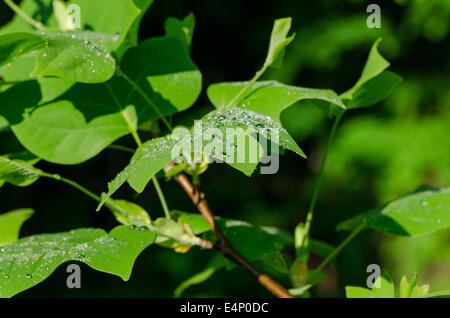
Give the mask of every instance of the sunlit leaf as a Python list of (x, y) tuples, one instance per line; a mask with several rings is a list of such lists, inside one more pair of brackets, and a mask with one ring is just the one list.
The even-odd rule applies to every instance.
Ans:
[[(245, 97), (238, 103), (237, 107), (248, 109), (270, 117), (274, 120), (280, 121), (280, 115), (285, 109), (301, 100), (316, 100), (325, 104), (332, 104), (342, 109), (346, 108), (339, 98), (336, 93), (331, 90), (306, 88), (286, 85), (275, 81), (262, 81), (257, 82), (250, 86)], [(241, 89), (242, 90), (249, 82), (235, 82), (233, 83), (221, 83), (211, 85), (208, 89), (208, 97), (216, 108), (226, 107)]]
[(283, 18), (275, 20), (274, 26), (272, 31), (268, 53), (265, 61), (264, 66), (269, 67), (267, 66), (276, 67), (281, 67), (283, 60), (285, 52), (285, 48), (292, 42), (295, 37), (295, 34), (287, 37), (291, 27), (291, 18)]

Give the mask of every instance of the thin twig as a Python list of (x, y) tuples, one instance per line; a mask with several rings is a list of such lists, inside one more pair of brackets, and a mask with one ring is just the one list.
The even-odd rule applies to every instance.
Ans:
[[(227, 258), (231, 259), (257, 279), (259, 283), (266, 288), (276, 296), (282, 298), (293, 298), (293, 296), (284, 288), (267, 275), (260, 271), (232, 246), (216, 222), (215, 218), (208, 205), (204, 197), (204, 195), (197, 190), (187, 176), (183, 174), (178, 174), (173, 177), (182, 187), (189, 196), (209, 225), (212, 231), (217, 238), (218, 242), (214, 244), (214, 247), (221, 252), (221, 254)], [(174, 166), (173, 162), (169, 166), (169, 168)]]

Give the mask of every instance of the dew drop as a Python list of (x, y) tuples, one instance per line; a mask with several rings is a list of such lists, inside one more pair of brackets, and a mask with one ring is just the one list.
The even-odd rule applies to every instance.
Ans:
[(141, 226), (140, 229), (140, 231), (146, 231), (149, 229), (145, 226)]
[(135, 225), (130, 225), (130, 227), (128, 227), (132, 230), (134, 230), (138, 227)]
[(25, 276), (25, 278), (30, 279), (33, 277), (31, 274), (27, 273)]
[(428, 206), (429, 203), (427, 201), (423, 201), (421, 202), (422, 206)]

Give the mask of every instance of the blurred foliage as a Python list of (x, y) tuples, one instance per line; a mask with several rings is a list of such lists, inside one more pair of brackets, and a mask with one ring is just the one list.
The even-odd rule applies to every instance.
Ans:
[[(337, 222), (407, 193), (421, 185), (450, 186), (450, 90), (450, 38), (450, 0), (394, 0), (381, 3), (382, 29), (366, 28), (366, 8), (370, 1), (357, 0), (337, 1), (262, 1), (257, 3), (244, 1), (207, 1), (157, 0), (142, 21), (141, 39), (163, 34), (164, 19), (169, 16), (184, 17), (191, 11), (196, 15), (197, 29), (192, 45), (193, 59), (204, 75), (206, 87), (213, 82), (249, 79), (261, 64), (266, 53), (266, 36), (269, 32), (274, 18), (291, 15), (298, 36), (287, 50), (283, 68), (269, 72), (263, 77), (289, 84), (320, 88), (331, 88), (341, 93), (350, 87), (360, 73), (370, 45), (381, 35), (384, 39), (379, 49), (391, 62), (392, 70), (403, 76), (404, 82), (380, 105), (355, 113), (346, 113), (333, 147), (326, 181), (320, 195), (311, 236), (333, 244), (340, 242), (346, 234), (334, 232)], [(211, 206), (218, 216), (243, 220), (259, 225), (276, 226), (293, 233), (296, 224), (304, 219), (331, 122), (317, 107), (304, 102), (282, 113), (282, 121), (309, 156), (306, 162), (289, 153), (281, 157), (279, 174), (273, 175), (257, 175), (250, 179), (222, 165), (211, 167), (201, 181)], [(450, 232), (446, 231), (418, 238), (398, 238), (367, 231), (343, 250), (336, 267), (327, 269), (328, 278), (313, 291), (314, 296), (344, 296), (344, 285), (362, 286), (367, 278), (366, 265), (377, 262), (398, 281), (402, 275), (411, 276), (417, 272), (421, 284), (430, 284), (430, 290), (450, 288)], [(213, 251), (203, 252), (195, 248), (183, 255), (152, 247), (140, 256), (130, 281), (126, 283), (105, 274), (96, 273), (83, 266), (83, 289), (69, 291), (65, 286), (66, 271), (62, 267), (46, 282), (19, 296), (83, 296), (170, 297), (178, 284), (202, 270), (217, 254)], [(0, 212), (32, 206), (36, 211), (34, 218), (26, 223), (22, 235), (40, 232), (56, 232), (84, 226), (113, 227), (115, 223), (111, 215), (94, 213), (95, 203), (51, 181), (41, 180), (34, 189), (19, 189), (6, 185), (0, 190)], [(102, 191), (106, 180), (110, 180), (127, 162), (127, 155), (107, 150), (96, 160), (72, 167), (50, 166), (50, 170), (71, 177), (97, 193)], [(221, 269), (202, 285), (190, 287), (183, 296), (270, 296), (246, 273), (238, 268), (231, 273)], [(168, 183), (164, 187), (171, 209), (195, 211), (190, 201), (176, 185)], [(175, 119), (176, 124), (188, 123), (211, 110), (204, 91), (198, 104)], [(162, 214), (156, 194), (150, 188), (136, 199), (155, 218)], [(22, 150), (11, 134), (0, 132), (2, 153)], [(5, 24), (11, 17), (11, 12), (0, 1), (0, 24)], [(129, 199), (136, 194), (128, 189), (121, 189), (118, 194)], [(100, 179), (89, 174), (88, 170), (94, 170), (105, 177)], [(294, 257), (294, 250), (285, 250), (287, 259)], [(313, 257), (310, 262), (317, 265), (321, 260)], [(132, 145), (132, 140), (125, 138), (122, 143)]]

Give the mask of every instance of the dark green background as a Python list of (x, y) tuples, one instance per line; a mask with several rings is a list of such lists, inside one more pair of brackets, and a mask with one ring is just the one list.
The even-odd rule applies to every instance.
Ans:
[[(349, 88), (358, 78), (371, 45), (378, 36), (384, 36), (379, 50), (392, 64), (391, 69), (403, 77), (404, 81), (383, 103), (360, 111), (350, 112), (345, 116), (332, 151), (326, 180), (320, 195), (312, 233), (314, 237), (336, 245), (346, 233), (336, 233), (334, 229), (337, 222), (407, 193), (421, 185), (450, 186), (450, 42), (448, 36), (450, 25), (450, 2), (439, 0), (409, 0), (381, 1), (382, 29), (367, 29), (366, 24), (368, 1), (276, 1), (198, 0), (194, 1), (156, 0), (144, 18), (141, 29), (141, 39), (163, 34), (164, 19), (170, 16), (181, 18), (191, 12), (195, 14), (197, 22), (192, 49), (193, 59), (203, 73), (205, 88), (213, 82), (245, 80), (251, 78), (264, 59), (274, 18), (292, 16), (297, 37), (287, 51), (284, 68), (266, 73), (265, 78), (301, 86), (332, 89), (340, 93)], [(296, 105), (284, 113), (281, 119), (309, 157), (306, 161), (289, 152), (281, 158), (279, 174), (273, 175), (256, 175), (250, 179), (225, 165), (213, 165), (202, 178), (202, 187), (214, 212), (220, 216), (245, 220), (255, 224), (277, 226), (292, 233), (296, 224), (304, 219), (331, 122), (320, 110), (305, 103)], [(314, 290), (313, 295), (324, 297), (343, 296), (344, 285), (363, 285), (367, 276), (365, 269), (368, 264), (376, 263), (389, 272), (397, 283), (403, 274), (419, 273), (419, 281), (431, 284), (431, 290), (450, 288), (450, 235), (448, 231), (418, 238), (398, 238), (367, 231), (348, 246), (339, 257), (336, 268), (328, 268), (329, 279)], [(194, 248), (188, 254), (178, 254), (153, 245), (138, 258), (131, 280), (125, 283), (120, 278), (96, 272), (82, 264), (82, 290), (66, 289), (66, 266), (62, 266), (45, 282), (23, 293), (18, 297), (170, 297), (178, 283), (200, 270), (215, 254)], [(37, 213), (25, 224), (22, 235), (46, 232), (58, 232), (80, 227), (100, 227), (109, 229), (117, 224), (109, 212), (95, 213), (96, 203), (67, 187), (50, 180), (40, 180), (30, 188), (18, 188), (7, 185), (0, 190), (0, 211), (5, 212), (16, 208), (33, 207)], [(100, 156), (81, 165), (68, 167), (40, 164), (41, 168), (72, 178), (97, 193), (105, 191), (107, 182), (127, 164), (128, 155), (106, 149)], [(221, 271), (205, 283), (187, 290), (184, 296), (270, 296), (251, 276), (239, 269), (231, 272)], [(195, 212), (195, 208), (179, 186), (173, 182), (162, 184), (171, 209)], [(198, 102), (189, 110), (175, 117), (176, 123), (189, 123), (212, 109), (204, 92)], [(137, 200), (155, 218), (163, 214), (153, 187), (149, 187)], [(0, 132), (0, 152), (5, 153), (22, 150), (12, 134)], [(0, 1), (0, 25), (5, 24), (11, 17), (11, 11)], [(124, 186), (116, 196), (133, 200), (136, 194)], [(288, 259), (294, 255), (292, 249), (285, 249)], [(133, 145), (132, 140), (125, 138), (120, 143)], [(311, 265), (317, 264), (321, 259), (311, 258)]]

